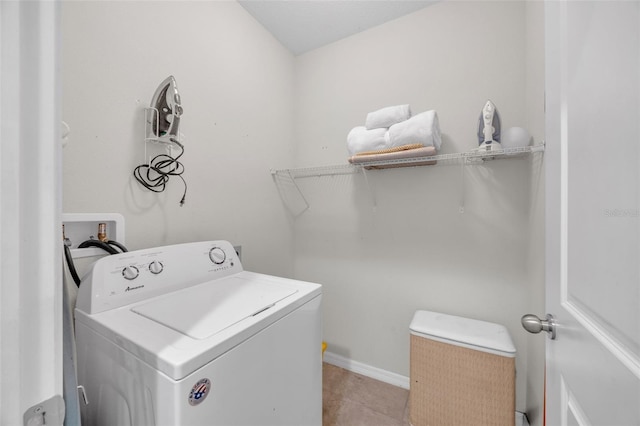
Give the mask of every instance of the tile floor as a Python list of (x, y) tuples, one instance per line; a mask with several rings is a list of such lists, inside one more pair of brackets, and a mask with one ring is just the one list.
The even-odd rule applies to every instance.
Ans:
[(408, 390), (401, 388), (360, 375), (329, 364), (323, 363), (323, 426), (409, 426), (408, 415)]

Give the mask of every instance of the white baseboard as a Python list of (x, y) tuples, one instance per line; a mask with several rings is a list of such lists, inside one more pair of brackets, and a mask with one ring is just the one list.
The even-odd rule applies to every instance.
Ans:
[(409, 389), (410, 381), (408, 377), (375, 367), (356, 361), (347, 358), (327, 351), (324, 352), (324, 361), (330, 364), (340, 367), (349, 371), (363, 375), (386, 383), (406, 389)]

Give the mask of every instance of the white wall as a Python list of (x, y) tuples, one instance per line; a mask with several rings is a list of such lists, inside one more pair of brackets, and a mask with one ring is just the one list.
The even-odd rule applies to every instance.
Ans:
[[(292, 232), (270, 174), (270, 168), (290, 166), (292, 159), (294, 57), (284, 48), (236, 2), (63, 2), (63, 119), (72, 127), (71, 140), (64, 150), (64, 212), (121, 212), (126, 220), (126, 242), (130, 249), (206, 239), (227, 239), (243, 246), (243, 262), (247, 269), (290, 276), (292, 268), (291, 240)], [(185, 164), (188, 192), (185, 206), (179, 207), (183, 187), (178, 177), (172, 178), (165, 193), (154, 194), (141, 187), (132, 177), (133, 168), (144, 161), (144, 112), (157, 86), (171, 73), (176, 77), (184, 108), (181, 130), (186, 150), (181, 160)]]
[[(529, 297), (530, 305), (527, 313), (533, 313), (541, 317), (545, 316), (545, 258), (544, 254), (545, 240), (545, 189), (544, 156), (540, 155), (532, 157), (532, 165), (530, 185), (531, 189), (530, 200), (531, 209), (529, 227), (529, 249), (527, 267), (530, 282), (529, 289)], [(526, 50), (527, 54), (526, 61), (527, 84), (526, 89), (527, 111), (527, 126), (535, 140), (545, 140), (544, 87), (545, 60), (544, 45), (544, 2), (526, 2)], [(527, 375), (526, 410), (530, 424), (534, 426), (543, 426), (544, 417), (545, 344), (548, 336), (528, 334), (527, 339)]]
[[(375, 212), (363, 176), (306, 178), (300, 184), (312, 207), (295, 222), (295, 277), (324, 284), (324, 335), (331, 352), (395, 373), (408, 375), (409, 351), (408, 326), (416, 309), (425, 309), (500, 323), (508, 327), (517, 348), (517, 408), (524, 412), (526, 405), (527, 336), (520, 326), (520, 317), (529, 310), (530, 282), (528, 266), (532, 161), (518, 159), (467, 167), (464, 182), (465, 214), (458, 213), (462, 192), (460, 166), (443, 166), (369, 172), (377, 203)], [(504, 128), (527, 125), (525, 2), (440, 2), (423, 10), (298, 57), (296, 63), (296, 166), (337, 164), (347, 162), (346, 135), (351, 128), (364, 122), (367, 112), (389, 105), (409, 103), (415, 113), (436, 108), (444, 138), (443, 153), (465, 151), (477, 147), (476, 130), (479, 112), (488, 97), (498, 106)]]

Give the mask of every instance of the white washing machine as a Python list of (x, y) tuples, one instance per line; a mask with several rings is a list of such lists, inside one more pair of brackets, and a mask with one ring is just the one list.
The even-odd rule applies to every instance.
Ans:
[(85, 388), (88, 404), (81, 407), (84, 426), (169, 425), (322, 425), (321, 285), (244, 271), (233, 247), (226, 240), (168, 246), (108, 256), (96, 262), (80, 286), (75, 313), (78, 381)]

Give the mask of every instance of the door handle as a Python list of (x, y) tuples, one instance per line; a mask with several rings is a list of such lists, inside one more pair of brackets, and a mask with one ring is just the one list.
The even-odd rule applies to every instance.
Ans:
[(542, 320), (535, 315), (531, 314), (526, 314), (521, 318), (521, 322), (524, 329), (529, 332), (535, 334), (539, 333), (543, 331), (547, 332), (551, 340), (554, 340), (556, 337), (556, 323), (554, 318), (551, 314), (547, 314), (545, 320)]

